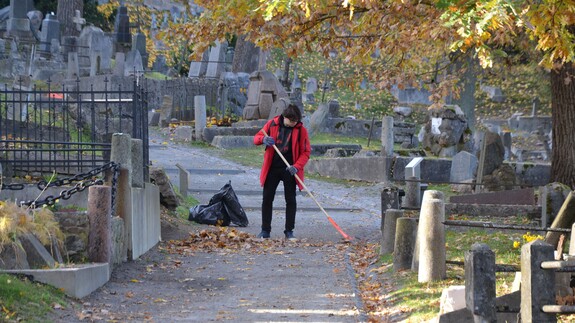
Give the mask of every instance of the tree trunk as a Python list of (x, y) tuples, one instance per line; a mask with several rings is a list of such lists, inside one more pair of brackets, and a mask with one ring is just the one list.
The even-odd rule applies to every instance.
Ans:
[(573, 139), (575, 126), (575, 65), (567, 63), (563, 67), (556, 71), (551, 72), (552, 115), (552, 155), (551, 182), (559, 182), (567, 185), (574, 189), (575, 187), (575, 140)]
[(61, 36), (79, 36), (80, 32), (77, 28), (76, 24), (74, 23), (75, 11), (78, 10), (80, 11), (80, 16), (83, 16), (83, 11), (84, 5), (83, 0), (58, 0), (57, 9), (57, 18), (59, 21), (61, 28)]

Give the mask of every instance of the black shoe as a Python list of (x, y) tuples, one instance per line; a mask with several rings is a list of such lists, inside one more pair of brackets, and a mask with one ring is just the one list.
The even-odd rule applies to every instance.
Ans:
[(270, 232), (268, 231), (262, 230), (257, 236), (257, 238), (261, 238), (268, 239), (270, 238)]
[(296, 238), (294, 236), (293, 231), (284, 231), (286, 241), (287, 240), (295, 240)]

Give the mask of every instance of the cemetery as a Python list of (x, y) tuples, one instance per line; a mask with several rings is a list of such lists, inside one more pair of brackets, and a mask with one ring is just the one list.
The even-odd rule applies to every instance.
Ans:
[[(315, 179), (335, 179), (363, 187), (381, 188), (374, 202), (378, 207), (377, 263), (385, 262), (385, 278), (411, 274), (420, 285), (448, 281), (455, 283), (443, 289), (434, 309), (437, 322), (514, 321), (519, 316), (529, 322), (554, 322), (565, 314), (575, 312), (571, 282), (575, 241), (571, 236), (575, 219), (572, 191), (565, 185), (551, 181), (552, 128), (547, 99), (531, 98), (515, 110), (497, 114), (472, 115), (456, 101), (437, 107), (428, 99), (432, 94), (425, 89), (396, 87), (369, 102), (350, 97), (339, 87), (335, 67), (339, 54), (331, 55), (324, 73), (272, 52), (264, 51), (240, 36), (232, 41), (216, 41), (194, 61), (182, 60), (174, 64), (167, 55), (167, 38), (156, 37), (162, 30), (200, 16), (203, 9), (194, 4), (188, 10), (159, 1), (146, 1), (157, 9), (144, 24), (139, 18), (142, 8), (119, 1), (110, 32), (96, 26), (78, 10), (64, 22), (56, 12), (41, 13), (28, 1), (10, 1), (10, 7), (0, 10), (0, 119), (0, 220), (14, 216), (33, 230), (50, 226), (48, 238), (27, 231), (9, 242), (0, 238), (0, 272), (33, 276), (36, 281), (55, 286), (76, 300), (88, 297), (110, 282), (114, 271), (129, 263), (140, 262), (145, 254), (163, 244), (161, 212), (176, 209), (199, 180), (180, 162), (167, 170), (156, 166), (150, 153), (160, 146), (150, 135), (159, 133), (165, 141), (184, 149), (211, 146), (212, 151), (258, 155), (252, 139), (267, 121), (280, 114), (289, 103), (299, 106), (311, 138), (312, 156), (305, 169)], [(493, 248), (479, 240), (454, 259), (448, 259), (454, 234), (474, 231), (504, 235), (507, 242), (527, 231), (541, 236), (520, 246), (520, 263), (498, 264)], [(487, 111), (509, 103), (509, 89), (479, 81), (476, 94)], [(514, 281), (501, 288), (501, 272)], [(359, 88), (368, 92), (373, 87), (365, 79)], [(329, 142), (317, 141), (322, 136), (335, 139)], [(217, 175), (237, 173), (218, 170)], [(36, 222), (46, 214), (46, 223)], [(177, 170), (178, 185), (172, 181)], [(245, 188), (241, 192), (257, 195)]]

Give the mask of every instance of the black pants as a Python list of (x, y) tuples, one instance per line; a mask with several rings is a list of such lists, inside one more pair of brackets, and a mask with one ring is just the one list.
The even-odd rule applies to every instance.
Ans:
[(290, 175), (288, 171), (284, 168), (270, 168), (270, 169), (265, 181), (263, 190), (262, 213), (262, 230), (265, 231), (271, 232), (272, 213), (275, 194), (280, 181), (283, 181), (284, 189), (284, 193), (286, 204), (286, 217), (285, 230), (290, 231), (294, 230), (297, 205), (296, 196), (296, 181), (295, 176)]

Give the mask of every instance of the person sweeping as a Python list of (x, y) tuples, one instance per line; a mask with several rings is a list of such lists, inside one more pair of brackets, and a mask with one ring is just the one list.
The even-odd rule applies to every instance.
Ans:
[[(278, 185), (283, 182), (286, 205), (286, 216), (284, 232), (286, 240), (294, 239), (294, 231), (297, 207), (296, 194), (296, 188), (303, 190), (304, 168), (310, 157), (311, 149), (308, 132), (301, 122), (302, 116), (300, 109), (296, 105), (290, 104), (284, 110), (281, 115), (275, 117), (267, 122), (262, 129), (254, 137), (254, 145), (266, 145), (260, 176), (260, 182), (263, 188), (262, 213), (262, 222), (261, 231), (257, 237), (266, 239), (270, 238), (273, 207), (273, 203)], [(289, 165), (284, 162), (279, 154), (274, 149), (274, 144)], [(302, 182), (296, 181), (296, 174)]]

